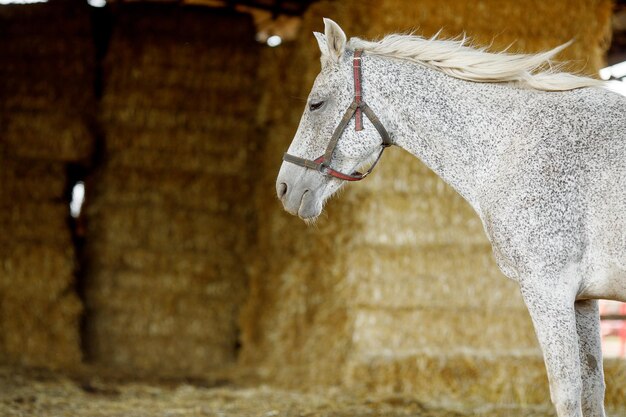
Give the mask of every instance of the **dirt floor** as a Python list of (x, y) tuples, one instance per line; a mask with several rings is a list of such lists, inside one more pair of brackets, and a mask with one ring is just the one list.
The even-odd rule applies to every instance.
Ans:
[(456, 410), (452, 407), (429, 406), (406, 396), (377, 396), (357, 395), (336, 389), (304, 393), (281, 390), (262, 385), (253, 388), (240, 386), (226, 380), (165, 380), (155, 380), (133, 381), (127, 378), (94, 376), (93, 371), (64, 375), (43, 370), (4, 366), (0, 368), (0, 417), (24, 416), (85, 417), (105, 416), (110, 417), (189, 417), (193, 416), (238, 417), (285, 417), (289, 416), (324, 417), (372, 416), (398, 417), (403, 416), (426, 417), (457, 417), (466, 416), (489, 417), (554, 417), (551, 409), (521, 409), (514, 407), (485, 407), (481, 410)]

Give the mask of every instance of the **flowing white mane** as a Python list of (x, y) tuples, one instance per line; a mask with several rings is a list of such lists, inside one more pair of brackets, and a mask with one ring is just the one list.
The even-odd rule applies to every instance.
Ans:
[(515, 54), (504, 52), (492, 53), (483, 48), (469, 47), (467, 38), (448, 40), (437, 39), (438, 34), (428, 40), (418, 36), (402, 34), (391, 34), (378, 41), (368, 41), (357, 38), (351, 38), (348, 44), (349, 48), (362, 49), (369, 53), (412, 61), (437, 70), (460, 79), (481, 82), (518, 82), (539, 90), (556, 91), (603, 85), (602, 81), (565, 72), (559, 72), (559, 66), (553, 66), (551, 60), (557, 54), (571, 44), (571, 41), (545, 52), (534, 54)]

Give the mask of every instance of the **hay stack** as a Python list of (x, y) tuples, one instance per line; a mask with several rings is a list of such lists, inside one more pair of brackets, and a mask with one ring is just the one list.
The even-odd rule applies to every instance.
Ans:
[(105, 65), (105, 82), (101, 123), (105, 137), (106, 159), (93, 180), (88, 211), (87, 262), (87, 345), (90, 357), (100, 363), (155, 374), (195, 374), (233, 363), (236, 356), (238, 341), (236, 318), (246, 292), (246, 256), (252, 220), (248, 161), (255, 144), (250, 138), (256, 103), (255, 82), (258, 48), (254, 40), (254, 29), (248, 16), (220, 13), (212, 9), (149, 4), (145, 5), (120, 5), (115, 13), (116, 23)]
[(93, 106), (93, 52), (88, 6), (83, 2), (53, 0), (49, 3), (26, 6), (1, 6), (0, 11), (0, 53), (2, 60), (0, 70), (0, 227), (0, 360), (52, 367), (75, 366), (81, 359), (78, 321), (82, 308), (74, 287), (75, 256), (69, 225), (66, 163), (81, 161), (89, 157), (93, 143), (88, 127), (89, 111)]
[(6, 150), (15, 157), (63, 161), (76, 161), (86, 158), (90, 155), (93, 142), (88, 127), (89, 111), (93, 106), (93, 92), (94, 55), (88, 7), (82, 2), (67, 0), (53, 0), (49, 3), (29, 6), (3, 6), (0, 10), (0, 55), (3, 61), (0, 71), (2, 82), (0, 108), (3, 114), (0, 132)]
[[(78, 321), (82, 308), (74, 289), (74, 275), (75, 259), (68, 222), (68, 205), (63, 201), (64, 190), (60, 183), (64, 180), (65, 172), (60, 163), (26, 160), (16, 160), (6, 155), (0, 156), (0, 163), (2, 167), (0, 210), (0, 227), (3, 231), (0, 237), (0, 361), (17, 362), (33, 365), (56, 367), (66, 367), (76, 365), (81, 359)], [(22, 184), (26, 187), (29, 183), (37, 183), (30, 194), (27, 188), (16, 189), (15, 184)]]
[[(481, 1), (477, 3), (424, 1), (417, 3), (383, 0), (364, 5), (356, 1), (315, 3), (306, 13), (300, 37), (293, 46), (267, 52), (264, 75), (268, 88), (260, 120), (266, 131), (267, 141), (262, 152), (266, 174), (257, 197), (260, 218), (268, 220), (259, 225), (259, 254), (273, 254), (255, 263), (250, 298), (244, 312), (243, 364), (258, 365), (267, 377), (286, 385), (341, 384), (356, 388), (409, 392), (422, 395), (426, 401), (538, 403), (547, 401), (542, 365), (532, 328), (516, 286), (498, 271), (479, 220), (465, 201), (414, 158), (399, 150), (390, 150), (375, 174), (364, 182), (348, 186), (346, 192), (327, 206), (328, 214), (312, 229), (282, 211), (272, 192), (281, 155), (293, 137), (304, 103), (305, 98), (319, 69), (319, 51), (310, 31), (323, 29), (322, 16), (337, 20), (350, 36), (377, 37), (390, 32), (419, 28), (419, 33), (429, 37), (443, 27), (443, 36), (454, 36), (464, 31), (480, 44), (492, 44), (496, 51), (514, 42), (512, 51), (540, 51), (576, 37), (577, 43), (563, 54), (562, 59), (573, 59), (572, 66), (594, 74), (601, 65), (609, 34), (610, 2)], [(440, 387), (448, 385), (453, 388), (421, 390), (425, 386)], [(514, 386), (507, 375), (519, 375)], [(529, 372), (519, 370), (529, 364)]]

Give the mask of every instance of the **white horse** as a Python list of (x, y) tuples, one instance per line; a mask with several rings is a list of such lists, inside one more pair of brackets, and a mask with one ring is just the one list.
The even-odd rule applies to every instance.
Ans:
[[(391, 35), (378, 42), (349, 39), (335, 22), (325, 18), (325, 35), (315, 33), (321, 52), (322, 69), (313, 86), (297, 132), (277, 178), (277, 193), (287, 211), (309, 221), (320, 215), (324, 202), (344, 184), (346, 179), (359, 179), (363, 175), (351, 172), (377, 158), (386, 133), (391, 141), (420, 159), (467, 200), (481, 218), (498, 264), (506, 276), (517, 281), (531, 316), (548, 371), (551, 398), (559, 417), (604, 417), (604, 384), (597, 298), (626, 301), (626, 98), (601, 87), (598, 81), (552, 70), (539, 70), (567, 44), (538, 55), (492, 53), (466, 46), (464, 41), (428, 39), (407, 35)], [(369, 113), (354, 98), (356, 90), (369, 105)], [(361, 111), (367, 116), (360, 130), (353, 120), (362, 117)], [(328, 146), (331, 136), (337, 144)], [(326, 158), (317, 158), (326, 150)]]

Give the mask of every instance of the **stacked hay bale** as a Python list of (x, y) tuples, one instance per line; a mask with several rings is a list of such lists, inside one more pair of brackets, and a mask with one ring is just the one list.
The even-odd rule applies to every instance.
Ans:
[(0, 11), (0, 53), (2, 60), (0, 67), (0, 245), (0, 360), (52, 367), (77, 365), (81, 359), (79, 332), (79, 319), (82, 309), (75, 290), (75, 257), (69, 223), (67, 164), (83, 161), (89, 157), (93, 143), (88, 126), (89, 112), (93, 105), (93, 54), (88, 7), (84, 2), (58, 1), (28, 6), (1, 6)]
[(257, 255), (251, 264), (250, 295), (242, 312), (242, 348), (240, 363), (253, 368), (263, 377), (286, 386), (302, 387), (312, 383), (326, 385), (338, 383), (350, 350), (351, 318), (348, 300), (353, 291), (344, 280), (347, 266), (340, 255), (350, 248), (342, 246), (351, 243), (350, 230), (362, 230), (362, 225), (356, 223), (344, 199), (326, 207), (328, 217), (314, 227), (306, 227), (302, 221), (284, 212), (275, 194), (275, 180), (282, 157), (297, 127), (312, 80), (318, 68), (317, 54), (313, 48), (311, 29), (319, 27), (308, 18), (296, 43), (287, 43), (278, 48), (264, 50), (258, 78), (264, 87), (258, 108), (258, 118), (264, 147), (259, 151), (258, 166), (263, 175), (258, 177), (255, 189), (255, 205), (259, 221), (256, 229)]
[(153, 374), (197, 374), (234, 362), (238, 341), (236, 320), (247, 286), (245, 263), (247, 244), (252, 226), (248, 158), (255, 145), (250, 139), (256, 102), (254, 83), (257, 64), (257, 47), (252, 24), (248, 16), (218, 13), (211, 9), (149, 4), (145, 5), (120, 5), (115, 14), (116, 23), (105, 64), (105, 86), (102, 104), (102, 129), (105, 136), (105, 159), (91, 183), (86, 258), (87, 347), (90, 358), (100, 363)]
[(398, 150), (389, 151), (375, 174), (362, 183), (348, 186), (346, 192), (328, 205), (328, 215), (312, 229), (282, 211), (271, 190), (281, 155), (293, 137), (304, 104), (288, 97), (306, 97), (319, 66), (319, 51), (310, 31), (323, 29), (322, 16), (334, 18), (351, 36), (377, 37), (387, 33), (418, 28), (421, 35), (430, 36), (443, 27), (443, 36), (454, 36), (466, 31), (479, 44), (491, 44), (494, 51), (513, 44), (512, 50), (531, 52), (543, 50), (575, 38), (578, 42), (560, 57), (591, 74), (599, 69), (607, 43), (611, 5), (610, 1), (544, 2), (538, 0), (495, 2), (428, 2), (377, 1), (364, 7), (360, 2), (323, 2), (313, 5), (305, 16), (301, 37), (284, 52), (268, 52), (278, 64), (264, 70), (269, 89), (262, 106), (273, 110), (261, 116), (268, 135), (263, 159), (267, 164), (257, 203), (265, 223), (259, 226), (260, 253), (274, 255), (256, 262), (251, 287), (252, 295), (245, 310), (243, 364), (259, 364), (267, 377), (288, 385), (328, 383), (372, 390), (417, 393), (425, 400), (467, 403), (543, 403), (548, 400), (547, 383), (531, 323), (515, 284), (503, 276), (497, 268), (479, 220), (466, 202), (417, 160)]

